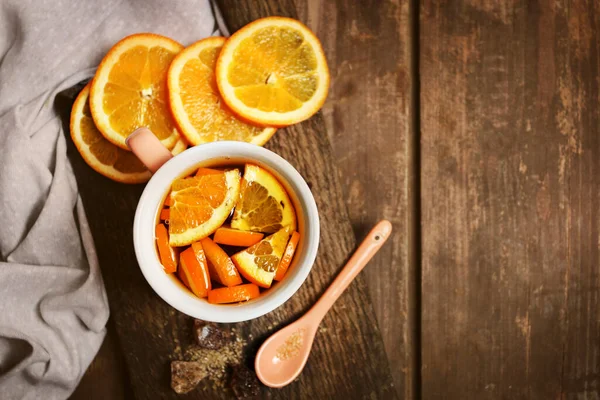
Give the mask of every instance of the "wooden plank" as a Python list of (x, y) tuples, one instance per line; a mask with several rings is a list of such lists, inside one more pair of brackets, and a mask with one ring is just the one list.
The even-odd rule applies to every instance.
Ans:
[(416, 266), (415, 257), (414, 150), (414, 131), (413, 126), (411, 52), (412, 36), (410, 19), (412, 15), (408, 0), (361, 1), (341, 0), (324, 2), (317, 0), (296, 0), (303, 21), (318, 34), (328, 58), (332, 77), (330, 96), (323, 110), (335, 159), (340, 171), (340, 178), (354, 232), (359, 237), (365, 234), (375, 222), (384, 217), (393, 222), (395, 234), (392, 244), (385, 248), (364, 272), (384, 341), (397, 391), (407, 399), (415, 397), (415, 321), (418, 317), (415, 308)]
[[(169, 361), (181, 357), (180, 351), (191, 343), (191, 320), (162, 302), (145, 281), (137, 265), (131, 242), (131, 228), (136, 204), (142, 190), (142, 186), (128, 186), (109, 181), (89, 169), (71, 146), (69, 152), (96, 244), (114, 321), (124, 353), (134, 393), (137, 398), (179, 398), (169, 387)], [(252, 355), (268, 334), (292, 321), (310, 307), (331, 281), (351, 252), (355, 243), (322, 118), (320, 113), (306, 122), (280, 131), (267, 146), (289, 160), (309, 182), (320, 210), (321, 224), (321, 241), (319, 254), (312, 273), (293, 300), (268, 315), (247, 323), (236, 324), (237, 331), (249, 341), (245, 363), (252, 366)], [(364, 282), (360, 277), (338, 301), (323, 322), (323, 328), (317, 336), (310, 359), (300, 379), (282, 390), (263, 389), (262, 395), (277, 398), (311, 398), (358, 397), (395, 398), (395, 393), (382, 341)], [(227, 23), (234, 30), (254, 19), (271, 14), (295, 16), (295, 10), (291, 1), (271, 1), (258, 4), (249, 1), (230, 3), (224, 1), (220, 3)], [(204, 386), (190, 394), (188, 398), (229, 398), (232, 393)], [(65, 111), (71, 108), (68, 103), (60, 106)]]
[(118, 341), (118, 336), (112, 320), (110, 318), (107, 328), (107, 334), (103, 343), (98, 353), (86, 371), (83, 377), (71, 397), (71, 400), (109, 399), (112, 400), (124, 400), (133, 398), (133, 394), (126, 367), (124, 356)]
[(464, 0), (451, 2), (427, 0), (422, 3), (420, 21), (423, 270), (422, 361), (422, 398), (482, 399), (515, 398), (564, 399), (598, 399), (600, 386), (600, 272), (599, 253), (600, 165), (599, 66), (600, 37), (597, 2), (495, 1)]

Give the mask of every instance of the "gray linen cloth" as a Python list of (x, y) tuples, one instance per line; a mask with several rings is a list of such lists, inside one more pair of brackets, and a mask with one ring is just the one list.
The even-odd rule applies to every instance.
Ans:
[(152, 32), (166, 35), (186, 45), (215, 33), (215, 21), (209, 0), (147, 0), (95, 1), (1, 0), (0, 9), (0, 399), (62, 399), (71, 394), (101, 345), (109, 312), (93, 242), (72, 169), (66, 156), (66, 142), (61, 123), (53, 108), (54, 99), (57, 93), (92, 75), (93, 69), (112, 45), (126, 35), (138, 32)]

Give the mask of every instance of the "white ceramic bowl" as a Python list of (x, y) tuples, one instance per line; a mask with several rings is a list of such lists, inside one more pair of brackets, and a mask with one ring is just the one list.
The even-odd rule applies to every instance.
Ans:
[[(188, 315), (205, 321), (222, 322), (241, 322), (259, 317), (277, 308), (289, 299), (300, 287), (310, 272), (317, 253), (320, 233), (318, 210), (310, 189), (302, 177), (291, 164), (278, 155), (264, 148), (242, 142), (222, 141), (195, 146), (167, 161), (153, 176), (145, 188), (138, 204), (135, 217), (133, 232), (135, 250), (139, 265), (145, 278), (156, 293), (171, 306)], [(198, 167), (222, 163), (240, 163), (251, 162), (268, 170), (276, 176), (285, 187), (296, 209), (300, 236), (299, 245), (291, 265), (284, 279), (275, 284), (258, 298), (244, 303), (228, 305), (214, 305), (194, 295), (173, 276), (165, 273), (160, 263), (155, 244), (154, 230), (158, 220), (158, 213), (173, 181), (177, 178), (188, 175)]]

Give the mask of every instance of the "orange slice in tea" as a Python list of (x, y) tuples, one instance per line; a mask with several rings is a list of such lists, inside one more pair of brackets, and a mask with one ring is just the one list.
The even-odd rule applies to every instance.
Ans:
[(209, 275), (206, 257), (204, 252), (200, 243), (196, 242), (186, 250), (181, 253), (180, 258), (180, 268), (183, 281), (196, 296), (200, 298), (207, 297), (208, 293), (211, 289), (211, 283)]
[(197, 176), (204, 175), (208, 175), (219, 174), (223, 172), (222, 170), (207, 168), (201, 167), (197, 170), (196, 175)]
[(215, 80), (214, 71), (217, 58), (226, 39), (222, 37), (211, 37), (192, 44), (176, 56), (171, 65), (168, 73), (169, 105), (179, 129), (190, 143), (194, 145), (220, 140), (244, 141), (259, 145), (266, 143), (275, 132), (275, 128), (254, 125), (241, 120), (224, 104), (218, 90)]
[(160, 260), (164, 270), (167, 273), (173, 273), (177, 271), (177, 254), (176, 250), (169, 246), (169, 242), (167, 230), (165, 226), (161, 222), (155, 226), (155, 237), (159, 255)]
[(264, 238), (264, 234), (263, 233), (248, 231), (243, 231), (235, 229), (229, 228), (225, 226), (218, 228), (214, 235), (214, 242), (217, 243), (231, 246), (242, 247), (248, 247), (253, 245), (257, 243)]
[(169, 208), (165, 208), (161, 210), (159, 218), (162, 220), (166, 221), (170, 219), (170, 212)]
[[(75, 100), (71, 113), (70, 128), (71, 137), (75, 145), (85, 162), (97, 172), (113, 180), (124, 183), (142, 183), (148, 181), (151, 176), (150, 173), (134, 154), (126, 150), (121, 149), (104, 138), (96, 126), (92, 118), (88, 101), (91, 84), (87, 84)], [(171, 151), (175, 155), (183, 151), (188, 146), (182, 138)]]
[(296, 215), (289, 196), (279, 181), (270, 173), (264, 169), (252, 164), (246, 164), (244, 175), (241, 187), (240, 198), (236, 207), (231, 224), (231, 228), (242, 230), (272, 233), (277, 231), (284, 227), (289, 227), (291, 231), (296, 230)]
[(91, 87), (90, 102), (91, 113), (98, 128), (105, 138), (122, 149), (127, 149), (125, 139), (138, 127), (148, 127), (161, 141), (170, 150), (180, 138), (169, 109), (167, 87), (167, 72), (172, 60), (184, 48), (181, 44), (161, 35), (143, 33), (126, 37), (113, 46), (99, 65)]
[(327, 96), (329, 85), (329, 72), (326, 60), (319, 40), (310, 29), (297, 20), (279, 17), (269, 17), (254, 21), (233, 34), (223, 46), (217, 62), (216, 75), (220, 93), (226, 103), (235, 113), (248, 120), (260, 124), (272, 126), (285, 126), (305, 120), (317, 112), (323, 104)]
[(289, 228), (284, 228), (247, 249), (232, 256), (232, 260), (242, 276), (251, 282), (268, 289), (271, 285), (280, 262), (283, 256), (290, 234)]
[(208, 302), (214, 304), (222, 304), (248, 301), (259, 296), (260, 294), (260, 290), (257, 285), (251, 283), (249, 284), (245, 284), (232, 287), (227, 287), (214, 289), (208, 292)]
[(169, 222), (170, 246), (185, 246), (208, 236), (221, 226), (229, 216), (239, 195), (240, 183), (239, 171), (236, 169), (217, 174), (196, 176), (177, 179), (173, 182), (170, 195), (171, 199)]
[(206, 237), (200, 241), (206, 255), (206, 256), (210, 278), (221, 284), (229, 287), (239, 285), (243, 282), (234, 264), (225, 251), (208, 237)]
[(300, 234), (294, 231), (286, 247), (283, 255), (276, 271), (274, 279), (277, 281), (281, 281), (284, 277), (290, 265), (298, 244), (300, 238)]

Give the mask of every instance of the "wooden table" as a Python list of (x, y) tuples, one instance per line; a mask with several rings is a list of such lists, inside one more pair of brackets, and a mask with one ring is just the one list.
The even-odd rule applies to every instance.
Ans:
[[(425, 0), (337, 1), (296, 0), (297, 12), (322, 40), (331, 68), (333, 88), (323, 112), (355, 234), (359, 238), (381, 217), (394, 223), (395, 238), (364, 271), (399, 395), (407, 399), (597, 399), (600, 395), (600, 101), (600, 6), (592, 1), (535, 1)], [(73, 398), (132, 398), (121, 350), (110, 324), (108, 338)]]

